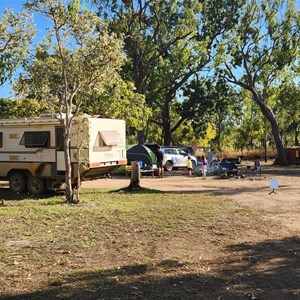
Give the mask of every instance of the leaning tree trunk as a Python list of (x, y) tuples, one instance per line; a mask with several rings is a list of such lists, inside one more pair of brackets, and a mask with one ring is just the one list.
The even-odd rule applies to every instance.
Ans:
[(279, 127), (274, 115), (270, 109), (260, 95), (255, 91), (253, 91), (254, 97), (255, 102), (259, 105), (263, 114), (271, 124), (272, 132), (277, 151), (278, 158), (279, 164), (284, 165), (288, 165), (288, 162), (285, 151), (280, 134)]

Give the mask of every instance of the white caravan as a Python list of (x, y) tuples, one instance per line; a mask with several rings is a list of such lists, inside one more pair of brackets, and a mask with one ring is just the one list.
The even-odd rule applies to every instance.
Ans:
[[(20, 193), (28, 190), (31, 194), (41, 194), (48, 190), (61, 188), (65, 181), (65, 169), (64, 146), (62, 120), (55, 117), (45, 115), (35, 118), (13, 119), (0, 119), (0, 180), (9, 181), (9, 186), (11, 191)], [(126, 150), (125, 121), (121, 120), (97, 118), (85, 116), (81, 119), (75, 119), (71, 136), (71, 146), (70, 152), (72, 168), (72, 182), (75, 186), (77, 179), (78, 156), (80, 164), (80, 172), (82, 180), (92, 179), (111, 172), (126, 164)], [(82, 150), (78, 152), (78, 146), (80, 142), (82, 146)]]

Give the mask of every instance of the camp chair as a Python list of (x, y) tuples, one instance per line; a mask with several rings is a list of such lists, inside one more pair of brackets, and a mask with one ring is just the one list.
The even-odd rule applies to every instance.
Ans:
[(260, 162), (259, 160), (255, 160), (254, 163), (254, 167), (251, 168), (251, 173), (254, 175), (261, 175), (261, 167)]

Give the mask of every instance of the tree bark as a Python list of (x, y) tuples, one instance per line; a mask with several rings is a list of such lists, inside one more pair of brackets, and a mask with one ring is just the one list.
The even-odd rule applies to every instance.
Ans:
[(138, 143), (141, 144), (145, 143), (145, 134), (143, 130), (141, 130), (137, 132), (137, 135)]
[(140, 188), (140, 166), (138, 162), (136, 161), (132, 161), (131, 164), (132, 173), (131, 171), (130, 185), (126, 188), (129, 190), (136, 189)]
[(70, 129), (68, 125), (68, 121), (66, 117), (63, 122), (64, 122), (64, 149), (65, 167), (66, 171), (65, 172), (66, 195), (66, 198), (67, 202), (72, 203), (74, 199), (73, 198), (72, 179), (72, 169), (71, 165), (70, 148)]
[(285, 151), (280, 134), (279, 127), (274, 115), (260, 95), (257, 93), (255, 89), (251, 89), (252, 94), (254, 95), (254, 99), (255, 101), (259, 106), (260, 107), (263, 114), (267, 119), (271, 125), (272, 130), (272, 134), (274, 138), (275, 145), (276, 145), (278, 160), (279, 164), (287, 166), (288, 162)]
[(172, 138), (171, 132), (170, 115), (170, 101), (169, 99), (165, 99), (165, 101), (163, 111), (163, 135), (164, 145), (166, 146), (170, 146)]

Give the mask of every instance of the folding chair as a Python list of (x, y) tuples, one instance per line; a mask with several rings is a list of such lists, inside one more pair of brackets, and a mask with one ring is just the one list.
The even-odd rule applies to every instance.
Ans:
[(254, 166), (255, 167), (251, 168), (251, 173), (254, 175), (259, 175), (260, 177), (261, 173), (261, 167), (260, 162), (259, 160), (255, 160), (254, 162)]

